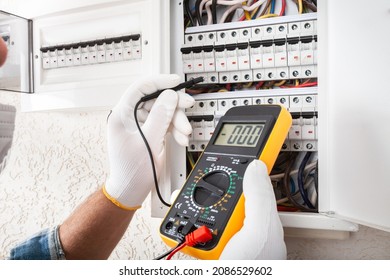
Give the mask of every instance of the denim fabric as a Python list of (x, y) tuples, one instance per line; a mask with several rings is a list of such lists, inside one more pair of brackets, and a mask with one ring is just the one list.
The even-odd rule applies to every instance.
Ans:
[(36, 234), (30, 238), (15, 247), (11, 251), (10, 256), (10, 260), (65, 260), (65, 255), (60, 242), (59, 237), (58, 230), (58, 226), (50, 229), (46, 229)]

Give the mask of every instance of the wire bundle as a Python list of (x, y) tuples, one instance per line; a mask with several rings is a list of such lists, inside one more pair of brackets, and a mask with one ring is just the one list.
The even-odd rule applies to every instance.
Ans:
[[(287, 0), (250, 0), (246, 1), (238, 0), (195, 0), (193, 9), (191, 9), (189, 0), (185, 0), (183, 5), (186, 17), (187, 17), (187, 25), (191, 24), (191, 26), (231, 22), (237, 11), (241, 10), (242, 14), (238, 17), (238, 21), (258, 19), (281, 16), (285, 15), (287, 6)], [(289, 0), (296, 4), (298, 13), (300, 14), (311, 11), (316, 12), (317, 10), (317, 0)], [(276, 11), (276, 5), (277, 1), (280, 1), (280, 11)], [(223, 12), (218, 20), (217, 16), (217, 10), (221, 10)], [(205, 22), (204, 18), (204, 13), (207, 19)]]
[[(309, 160), (313, 153), (311, 152), (306, 152), (301, 160), (298, 162), (299, 153), (295, 152), (282, 152), (279, 156), (274, 168), (271, 173), (271, 180), (274, 184), (275, 190), (276, 192), (281, 182), (280, 190), (282, 194), (282, 198), (277, 199), (278, 209), (282, 211), (296, 211), (298, 210), (308, 212), (317, 212), (317, 200), (316, 196), (318, 194), (318, 161), (316, 160), (310, 163)], [(308, 190), (314, 186), (312, 193), (316, 195), (309, 198)], [(293, 170), (293, 166), (298, 166), (298, 169)]]

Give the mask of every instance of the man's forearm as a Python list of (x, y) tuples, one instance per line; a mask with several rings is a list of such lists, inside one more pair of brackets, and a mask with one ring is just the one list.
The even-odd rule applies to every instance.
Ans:
[(64, 222), (59, 229), (60, 240), (67, 259), (107, 259), (122, 237), (126, 230), (135, 212), (121, 209), (108, 200), (103, 193), (101, 189), (94, 193), (73, 212)]

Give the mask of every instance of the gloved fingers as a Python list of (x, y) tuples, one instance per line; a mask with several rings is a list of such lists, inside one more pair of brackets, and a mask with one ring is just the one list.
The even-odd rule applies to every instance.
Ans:
[(266, 164), (259, 160), (255, 160), (250, 163), (244, 175), (243, 184), (243, 192), (245, 199), (245, 227), (249, 228), (254, 227), (258, 227), (262, 223), (261, 218), (266, 217), (276, 208), (276, 202), (272, 184), (269, 177)]
[(186, 92), (179, 91), (178, 94), (179, 101), (178, 102), (178, 108), (184, 109), (192, 107), (195, 103), (195, 99), (191, 96), (185, 93)]
[(159, 75), (143, 77), (129, 87), (126, 93), (126, 99), (127, 103), (134, 101), (132, 93), (140, 94), (143, 95), (139, 98), (135, 99), (136, 103), (142, 96), (154, 93), (158, 90), (168, 89), (177, 86), (180, 82), (180, 77), (175, 74), (159, 74)]
[(136, 82), (131, 85), (122, 96), (117, 106), (112, 111), (119, 111), (121, 120), (125, 127), (127, 131), (132, 131), (135, 129), (134, 116), (134, 109), (137, 103), (143, 96), (154, 93), (155, 91), (174, 87), (179, 84), (181, 78), (177, 75), (168, 75), (163, 74), (155, 76), (147, 77), (143, 78)]
[(143, 108), (138, 110), (137, 111), (137, 115), (138, 121), (140, 125), (145, 122), (149, 114), (149, 111)]
[(180, 109), (176, 109), (176, 110), (173, 116), (172, 123), (173, 127), (179, 132), (187, 136), (191, 134), (192, 132), (192, 127), (184, 111)]
[(189, 136), (184, 134), (179, 131), (172, 125), (169, 128), (169, 130), (171, 133), (173, 137), (178, 144), (182, 146), (188, 146), (189, 144)]
[(145, 135), (155, 156), (158, 156), (161, 152), (163, 148), (164, 139), (172, 120), (173, 116), (175, 112), (178, 100), (178, 96), (175, 91), (171, 90), (165, 90), (157, 99), (152, 108), (142, 128)]
[(153, 100), (149, 100), (144, 103), (143, 103), (141, 107), (147, 111), (149, 112), (153, 106), (156, 100), (157, 99), (151, 99)]
[(181, 77), (175, 74), (160, 74), (158, 75), (146, 77), (138, 82), (140, 83), (135, 84), (135, 89), (137, 89), (145, 95), (147, 95), (153, 93), (158, 90), (170, 89), (176, 86), (180, 83)]

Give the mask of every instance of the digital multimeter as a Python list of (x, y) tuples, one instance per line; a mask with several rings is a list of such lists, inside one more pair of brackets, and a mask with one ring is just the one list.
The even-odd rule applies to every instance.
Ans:
[(262, 160), (267, 166), (269, 173), (273, 166), (291, 126), (292, 120), (290, 113), (283, 107), (278, 105), (256, 105), (248, 106), (233, 107), (221, 118), (207, 146), (186, 181), (175, 201), (169, 210), (160, 227), (160, 234), (167, 246), (175, 247), (182, 239), (189, 226), (199, 227), (205, 225), (212, 231), (213, 237), (209, 242), (191, 247), (185, 247), (181, 252), (200, 259), (218, 259), (228, 241), (242, 227), (244, 218), (244, 200), (242, 192), (242, 185), (244, 174), (249, 163), (256, 159)]

